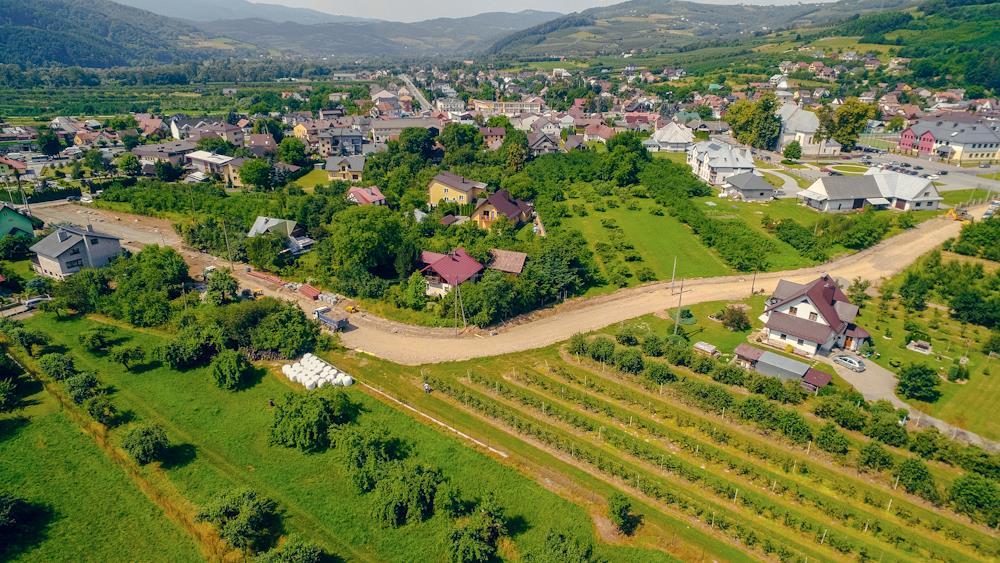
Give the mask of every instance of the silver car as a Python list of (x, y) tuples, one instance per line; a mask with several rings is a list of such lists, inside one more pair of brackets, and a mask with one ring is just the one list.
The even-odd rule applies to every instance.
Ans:
[(864, 372), (866, 368), (862, 360), (846, 355), (839, 355), (834, 358), (834, 362), (850, 369), (856, 372)]

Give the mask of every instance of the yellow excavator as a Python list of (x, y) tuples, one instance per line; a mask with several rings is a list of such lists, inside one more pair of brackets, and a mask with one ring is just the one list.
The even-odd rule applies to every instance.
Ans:
[(969, 222), (972, 220), (972, 217), (966, 209), (959, 206), (950, 208), (946, 214), (949, 219), (956, 221)]

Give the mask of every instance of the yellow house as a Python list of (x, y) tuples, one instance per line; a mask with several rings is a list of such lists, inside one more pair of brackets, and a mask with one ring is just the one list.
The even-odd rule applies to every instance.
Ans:
[(239, 172), (242, 166), (245, 162), (245, 158), (235, 158), (228, 162), (223, 169), (223, 179), (226, 184), (231, 186), (234, 188), (242, 189), (244, 186), (240, 177)]
[[(293, 136), (303, 141), (308, 141), (310, 129), (305, 123), (300, 123), (295, 125), (293, 129)], [(312, 128), (315, 129), (314, 125)]]
[(477, 198), (486, 191), (487, 185), (449, 172), (442, 172), (433, 178), (428, 187), (429, 204), (435, 206), (442, 202), (453, 202), (462, 205), (476, 202)]
[(528, 221), (531, 217), (533, 211), (530, 204), (524, 201), (512, 199), (506, 190), (500, 190), (479, 201), (471, 216), (480, 228), (489, 229), (496, 220), (503, 216), (507, 217), (515, 226)]

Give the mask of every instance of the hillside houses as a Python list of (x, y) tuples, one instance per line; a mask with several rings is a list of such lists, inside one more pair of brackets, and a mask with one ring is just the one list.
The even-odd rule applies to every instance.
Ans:
[(922, 156), (933, 155), (949, 162), (960, 164), (968, 162), (1000, 162), (1000, 135), (995, 126), (974, 116), (958, 114), (948, 114), (940, 116), (924, 118), (903, 130), (900, 135), (898, 147), (901, 152)]
[(823, 212), (844, 212), (862, 209), (869, 206), (877, 208), (888, 208), (904, 211), (936, 210), (943, 199), (930, 179), (893, 172), (886, 172), (874, 168), (868, 170), (864, 176), (831, 176), (819, 178), (807, 189), (797, 195), (808, 206)]
[(764, 312), (759, 318), (765, 325), (762, 334), (768, 344), (806, 356), (829, 353), (838, 348), (855, 351), (870, 337), (869, 333), (854, 323), (859, 308), (852, 304), (830, 276), (824, 275), (804, 285), (782, 279), (766, 303)]
[(835, 156), (840, 154), (841, 148), (839, 143), (831, 139), (824, 139), (818, 135), (820, 127), (819, 119), (815, 113), (807, 110), (798, 104), (789, 102), (782, 105), (778, 112), (781, 122), (781, 131), (777, 151), (782, 151), (791, 142), (796, 141), (801, 145), (803, 157)]
[(33, 270), (40, 275), (61, 280), (85, 268), (97, 268), (105, 266), (121, 253), (120, 241), (117, 237), (95, 231), (92, 225), (81, 227), (68, 225), (59, 227), (53, 232), (30, 247), (30, 251), (35, 254), (31, 257)]
[(746, 173), (753, 173), (756, 169), (753, 159), (749, 149), (735, 146), (715, 139), (694, 144), (688, 151), (686, 160), (695, 175), (710, 184), (720, 186), (731, 176)]

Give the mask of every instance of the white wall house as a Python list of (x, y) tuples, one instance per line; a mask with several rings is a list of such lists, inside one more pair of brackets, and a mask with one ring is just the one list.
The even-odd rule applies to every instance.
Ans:
[(687, 162), (694, 174), (710, 184), (719, 186), (723, 185), (730, 176), (756, 171), (751, 151), (746, 148), (736, 147), (725, 142), (713, 139), (709, 141), (704, 141), (694, 144), (687, 152)]
[(812, 356), (818, 353), (824, 354), (838, 348), (856, 351), (864, 341), (870, 337), (868, 332), (853, 323), (859, 309), (850, 302), (830, 276), (825, 275), (807, 284), (802, 284), (781, 280), (771, 298), (767, 301), (764, 313), (758, 318), (766, 324), (762, 332), (768, 344), (805, 356)]

